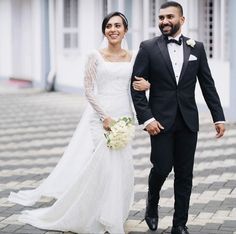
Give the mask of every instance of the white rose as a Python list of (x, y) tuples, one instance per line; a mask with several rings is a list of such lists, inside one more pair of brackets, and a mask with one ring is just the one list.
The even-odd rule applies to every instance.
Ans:
[(195, 40), (191, 39), (188, 39), (186, 42), (186, 44), (192, 47), (193, 48), (194, 47), (196, 43)]

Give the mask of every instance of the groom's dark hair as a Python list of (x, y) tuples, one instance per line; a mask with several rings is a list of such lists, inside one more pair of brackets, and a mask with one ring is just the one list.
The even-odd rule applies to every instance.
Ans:
[(173, 1), (169, 1), (164, 3), (160, 6), (160, 9), (164, 9), (168, 7), (174, 7), (178, 8), (181, 16), (183, 16), (183, 10), (182, 5), (177, 2)]

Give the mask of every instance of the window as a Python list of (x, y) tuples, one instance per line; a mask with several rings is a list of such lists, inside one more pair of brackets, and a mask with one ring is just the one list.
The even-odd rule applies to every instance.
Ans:
[(78, 49), (78, 0), (64, 0), (63, 11), (63, 48), (67, 50), (74, 49)]
[(228, 19), (227, 15), (228, 15), (228, 0), (205, 0), (203, 1), (199, 1), (199, 25), (202, 25), (199, 29), (199, 41), (203, 41), (207, 54), (209, 58), (217, 59), (228, 60), (229, 55), (228, 40), (229, 36)]
[[(213, 46), (214, 40), (213, 21), (214, 16), (213, 13), (213, 8), (214, 4), (213, 0), (205, 0), (199, 2), (201, 6), (200, 7), (200, 12), (199, 10), (200, 16), (199, 18), (202, 23), (203, 23), (203, 27), (200, 27), (200, 40), (202, 40), (205, 46), (206, 52), (208, 56), (208, 57), (212, 58), (213, 56)], [(201, 23), (198, 25), (202, 25)]]

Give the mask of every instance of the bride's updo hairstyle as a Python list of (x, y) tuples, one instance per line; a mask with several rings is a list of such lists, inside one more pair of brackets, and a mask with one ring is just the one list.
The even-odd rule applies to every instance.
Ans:
[(105, 36), (105, 29), (108, 22), (112, 17), (117, 16), (121, 17), (122, 19), (125, 30), (128, 30), (128, 21), (124, 14), (121, 13), (121, 12), (115, 11), (117, 12), (112, 12), (105, 17), (102, 23), (102, 31)]

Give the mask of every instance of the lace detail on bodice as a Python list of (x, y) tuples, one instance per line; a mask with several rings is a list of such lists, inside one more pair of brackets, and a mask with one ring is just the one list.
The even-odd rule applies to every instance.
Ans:
[[(117, 112), (117, 115), (122, 114), (128, 114), (128, 110), (130, 110), (129, 85), (132, 72), (133, 64), (135, 57), (134, 51), (132, 58), (130, 62), (111, 62), (105, 61), (99, 51), (95, 51), (89, 55), (85, 71), (84, 88), (85, 86), (85, 94), (89, 102), (97, 114), (102, 118), (110, 116), (115, 112)], [(121, 112), (114, 111), (115, 107), (117, 109), (123, 107), (123, 113)]]

